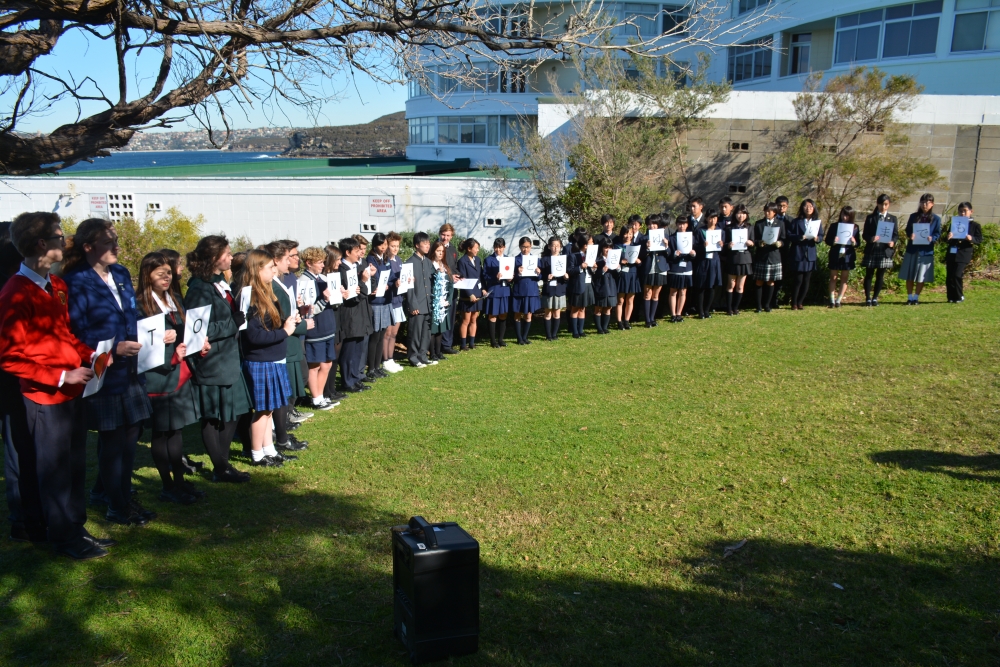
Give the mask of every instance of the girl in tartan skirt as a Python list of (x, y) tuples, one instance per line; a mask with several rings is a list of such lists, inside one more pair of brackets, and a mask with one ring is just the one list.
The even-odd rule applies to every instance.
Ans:
[(770, 312), (775, 282), (782, 280), (782, 260), (780, 250), (784, 242), (786, 233), (784, 222), (777, 218), (779, 207), (776, 203), (770, 202), (765, 207), (765, 218), (755, 223), (754, 236), (758, 241), (753, 265), (756, 288), (757, 313)]
[(567, 304), (567, 293), (568, 273), (555, 277), (551, 272), (553, 256), (560, 257), (563, 253), (562, 243), (558, 236), (551, 236), (543, 252), (538, 264), (543, 279), (542, 304), (545, 315), (545, 321), (546, 339), (550, 341), (557, 340), (561, 323), (561, 315)]
[[(865, 220), (862, 237), (866, 244), (862, 264), (865, 268), (864, 286), (866, 307), (877, 306), (879, 294), (883, 288), (885, 272), (892, 268), (896, 242), (898, 241), (898, 219), (888, 213), (891, 202), (889, 196), (882, 193), (878, 198), (875, 209)], [(891, 237), (883, 238), (878, 235), (878, 224), (888, 222), (893, 224)], [(875, 278), (874, 294), (872, 290), (873, 273)]]
[(137, 372), (137, 356), (141, 346), (137, 339), (138, 309), (129, 271), (118, 263), (118, 237), (112, 222), (94, 218), (81, 222), (63, 259), (63, 271), (69, 294), (70, 330), (80, 341), (94, 350), (101, 341), (114, 339), (112, 354), (114, 363), (108, 367), (100, 390), (84, 399), (88, 430), (98, 431), (98, 455), (99, 481), (91, 493), (95, 501), (106, 499), (108, 506), (107, 519), (115, 523), (141, 525), (156, 517), (156, 513), (144, 509), (131, 495), (131, 479), (138, 439), (143, 429), (143, 422), (151, 416), (152, 409), (145, 387), (144, 377)]
[[(856, 249), (860, 233), (858, 227), (854, 222), (855, 218), (855, 210), (849, 206), (844, 206), (841, 211), (837, 223), (832, 223), (826, 233), (825, 242), (830, 247), (828, 264), (830, 272), (829, 290), (830, 294), (830, 301), (829, 308), (839, 308), (846, 290), (850, 272), (856, 266)], [(853, 230), (851, 237), (843, 238), (839, 235), (839, 223), (851, 224)], [(837, 289), (837, 281), (839, 277), (840, 281), (839, 293)]]
[(259, 466), (278, 467), (286, 457), (279, 454), (272, 442), (272, 430), (271, 413), (286, 405), (291, 392), (286, 366), (287, 340), (295, 331), (300, 318), (298, 311), (292, 311), (290, 316), (282, 322), (278, 301), (272, 284), (277, 273), (273, 255), (264, 250), (256, 249), (248, 253), (246, 264), (246, 278), (251, 287), (250, 306), (247, 313), (247, 328), (241, 333), (243, 356), (242, 370), (252, 397), (254, 413), (251, 425), (251, 447), (253, 464)]

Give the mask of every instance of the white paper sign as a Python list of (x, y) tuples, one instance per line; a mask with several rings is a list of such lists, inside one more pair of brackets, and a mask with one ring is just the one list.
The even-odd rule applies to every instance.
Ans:
[(817, 240), (821, 224), (821, 220), (807, 220), (805, 224), (806, 228), (804, 235), (805, 239)]
[(385, 295), (388, 285), (390, 271), (386, 270), (380, 273), (375, 292), (375, 297), (382, 297)]
[(241, 289), (240, 293), (239, 310), (243, 313), (245, 320), (239, 330), (245, 330), (248, 324), (246, 318), (250, 306), (251, 288), (249, 285)]
[(731, 236), (732, 249), (735, 251), (744, 251), (747, 249), (748, 229), (732, 229)]
[(512, 257), (498, 257), (499, 266), (498, 279), (503, 280), (512, 280), (514, 273), (514, 267), (515, 259)]
[(141, 373), (164, 364), (165, 348), (164, 338), (165, 328), (165, 313), (160, 314), (149, 317), (137, 321), (137, 339), (142, 346), (139, 351), (137, 359), (137, 371)]
[(896, 228), (896, 223), (889, 221), (881, 221), (877, 223), (876, 234), (879, 238), (879, 243), (887, 243), (892, 242), (893, 233)]
[(651, 251), (660, 251), (665, 250), (664, 240), (665, 230), (661, 229), (653, 229), (649, 231), (649, 235), (648, 239), (650, 244), (648, 249)]
[(676, 235), (677, 249), (682, 255), (686, 255), (690, 254), (693, 248), (693, 232), (678, 232)]
[(618, 270), (620, 267), (620, 262), (622, 253), (622, 249), (609, 249), (606, 259), (606, 265), (609, 270)]
[(951, 217), (951, 233), (954, 239), (963, 239), (969, 235), (969, 218), (958, 216)]
[(477, 289), (479, 284), (479, 280), (475, 278), (471, 278), (467, 279), (462, 279), (455, 283), (455, 288), (462, 290), (472, 290)]
[(712, 230), (706, 230), (706, 246), (705, 250), (706, 254), (709, 254), (717, 252), (721, 249), (722, 239), (722, 230), (716, 229)]
[(915, 245), (930, 245), (930, 223), (914, 223), (912, 228), (915, 239), (911, 242)]
[(762, 243), (765, 245), (773, 245), (777, 243), (780, 229), (776, 226), (765, 226), (763, 227), (762, 238)]
[(96, 353), (92, 367), (95, 374), (93, 378), (86, 383), (82, 396), (87, 397), (98, 392), (102, 386), (107, 369), (110, 364), (115, 339), (114, 338), (99, 342), (95, 350)]
[(200, 353), (207, 339), (207, 331), (209, 324), (211, 313), (211, 304), (205, 306), (196, 308), (189, 309), (186, 314), (184, 342), (187, 348), (185, 357), (196, 353)]
[(850, 244), (850, 240), (853, 236), (854, 230), (854, 225), (850, 223), (838, 223), (837, 232), (837, 237), (838, 239), (837, 244), (846, 246)]
[(567, 259), (565, 255), (551, 256), (551, 275), (556, 278), (565, 276), (567, 267)]
[(626, 261), (630, 264), (632, 264), (636, 262), (638, 258), (640, 250), (640, 246), (636, 245), (628, 245), (624, 246), (622, 254)]
[(598, 249), (597, 245), (592, 244), (586, 247), (584, 261), (589, 267), (593, 267), (596, 263)]
[(327, 274), (324, 278), (331, 296), (330, 305), (337, 305), (343, 303), (343, 296), (340, 291), (341, 289), (341, 280), (339, 272)]
[(315, 280), (307, 276), (300, 276), (297, 280), (296, 289), (298, 298), (302, 298), (302, 306), (311, 306), (316, 302), (317, 296), (316, 285)]
[(397, 294), (402, 294), (410, 290), (414, 283), (414, 275), (412, 263), (403, 263), (401, 266), (400, 279), (399, 277), (400, 286), (397, 291)]
[(525, 277), (537, 277), (536, 272), (538, 262), (538, 258), (529, 254), (530, 255), (521, 255), (521, 259), (522, 263), (521, 267), (523, 270), (521, 275)]
[[(348, 268), (346, 271), (346, 280), (347, 284), (346, 287), (348, 294), (348, 298), (353, 298), (359, 295), (360, 292), (359, 287), (359, 280), (357, 268)], [(411, 275), (412, 273), (412, 266), (411, 268)]]

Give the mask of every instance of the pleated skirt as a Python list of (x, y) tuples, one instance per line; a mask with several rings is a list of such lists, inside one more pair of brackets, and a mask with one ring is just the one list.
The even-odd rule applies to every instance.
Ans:
[(617, 280), (617, 292), (621, 294), (636, 294), (642, 292), (642, 285), (637, 270), (634, 268), (628, 271), (623, 270), (618, 273)]
[(286, 405), (292, 394), (289, 384), (289, 376), (285, 369), (295, 364), (281, 364), (274, 362), (264, 362), (242, 361), (243, 373), (252, 395), (254, 410), (258, 412), (275, 410)]
[(225, 422), (235, 421), (241, 416), (252, 411), (252, 401), (243, 374), (240, 373), (233, 385), (194, 385), (195, 392), (198, 400), (202, 419), (213, 419)]
[(125, 392), (118, 394), (109, 394), (103, 389), (97, 393), (84, 399), (86, 421), (88, 430), (97, 431), (111, 431), (123, 426), (139, 423), (149, 418), (152, 413), (152, 407), (144, 386), (135, 381), (131, 381)]
[(150, 427), (155, 431), (169, 431), (181, 429), (188, 425), (196, 423), (201, 419), (201, 411), (195, 386), (192, 381), (187, 381), (178, 390), (164, 395), (149, 397), (152, 408), (152, 415), (150, 419)]
[(507, 314), (510, 310), (510, 296), (490, 296), (485, 299), (483, 310), (484, 313), (490, 316), (495, 316)]
[(582, 293), (576, 293), (568, 294), (567, 301), (569, 306), (575, 308), (582, 308), (592, 306), (595, 304), (595, 295), (591, 284), (586, 284)]
[(514, 296), (512, 299), (512, 311), (518, 313), (533, 313), (541, 308), (541, 299), (537, 296)]

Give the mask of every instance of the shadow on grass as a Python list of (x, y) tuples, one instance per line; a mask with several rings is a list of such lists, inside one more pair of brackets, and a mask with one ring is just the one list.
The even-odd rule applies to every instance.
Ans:
[(1000, 483), (1000, 454), (966, 455), (948, 452), (916, 449), (912, 450), (896, 450), (871, 454), (869, 458), (875, 463), (885, 465), (894, 465), (902, 468), (944, 474), (957, 479)]
[[(8, 664), (125, 663), (129, 664), (338, 665), (404, 664), (405, 654), (392, 635), (390, 526), (406, 519), (372, 506), (363, 498), (317, 492), (287, 470), (257, 474), (250, 485), (211, 487), (207, 501), (188, 508), (163, 507), (160, 519), (144, 529), (107, 529), (121, 541), (111, 557), (83, 564), (60, 560), (29, 546), (6, 543), (0, 549), (0, 663)], [(724, 544), (704, 544), (693, 558), (675, 559), (669, 553), (646, 555), (632, 571), (614, 563), (580, 561), (583, 551), (555, 565), (500, 567), (484, 564), (481, 570), (481, 649), (477, 655), (452, 661), (461, 665), (868, 664), (1000, 664), (1000, 613), (995, 591), (1000, 587), (1000, 562), (966, 551), (868, 553), (762, 540), (752, 541), (729, 558), (722, 558)], [(657, 584), (632, 584), (632, 575), (658, 580)], [(573, 566), (588, 568), (588, 574), (575, 574)]]

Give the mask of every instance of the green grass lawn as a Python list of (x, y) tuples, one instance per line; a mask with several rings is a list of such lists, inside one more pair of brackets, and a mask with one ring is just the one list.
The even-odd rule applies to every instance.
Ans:
[[(137, 483), (143, 502), (161, 514), (145, 528), (111, 527), (92, 509), (88, 528), (121, 541), (108, 558), (81, 564), (5, 539), (0, 547), (0, 663), (8, 665), (303, 665), (403, 665), (406, 655), (392, 635), (390, 527), (418, 513), (433, 521), (457, 521), (481, 542), (481, 649), (477, 655), (452, 661), (457, 665), (1000, 665), (1000, 450), (996, 444), (1000, 425), (1000, 288), (977, 284), (962, 305), (947, 305), (943, 294), (926, 295), (921, 307), (825, 308), (723, 317), (550, 343), (538, 338), (530, 347), (479, 348), (423, 370), (409, 368), (308, 422), (297, 434), (313, 443), (300, 461), (253, 475), (250, 485), (222, 486), (195, 479), (210, 495), (192, 508), (158, 503), (159, 480), (142, 443)], [(745, 539), (747, 545), (724, 558), (724, 548)], [(194, 433), (188, 448), (207, 460)]]

